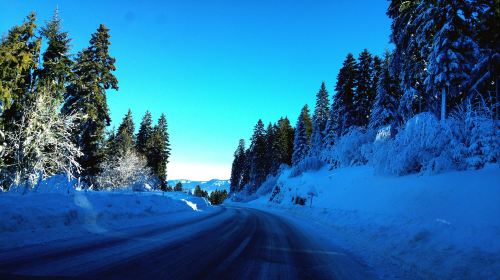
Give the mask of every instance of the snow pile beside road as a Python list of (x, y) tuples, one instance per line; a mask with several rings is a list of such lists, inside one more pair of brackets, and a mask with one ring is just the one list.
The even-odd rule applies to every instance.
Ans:
[(198, 212), (206, 210), (210, 205), (205, 199), (192, 196), (184, 193), (142, 192), (68, 191), (64, 187), (54, 188), (52, 192), (47, 189), (39, 189), (35, 192), (29, 192), (24, 195), (20, 192), (14, 192), (0, 193), (0, 248), (5, 248), (17, 245), (36, 243), (59, 238), (65, 238), (85, 232), (98, 233), (136, 225), (143, 223), (150, 223), (164, 219), (173, 219), (181, 214), (185, 216), (194, 215)]
[[(374, 175), (374, 170), (366, 166), (342, 168), (329, 171), (326, 167), (318, 171), (307, 172), (295, 177), (290, 177), (290, 170), (283, 172), (277, 180), (277, 187), (269, 194), (251, 202), (255, 205), (265, 205), (282, 209), (289, 213), (331, 226), (333, 239), (356, 254), (361, 256), (377, 270), (383, 278), (402, 277), (406, 279), (493, 279), (500, 274), (500, 195), (500, 170), (498, 165), (490, 165), (480, 170), (453, 172), (436, 175), (411, 175), (400, 177), (387, 177)], [(304, 207), (295, 203), (305, 202)]]

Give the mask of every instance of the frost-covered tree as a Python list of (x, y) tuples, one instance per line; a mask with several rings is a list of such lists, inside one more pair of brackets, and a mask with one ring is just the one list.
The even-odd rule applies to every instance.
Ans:
[(113, 73), (116, 69), (115, 64), (115, 59), (109, 55), (110, 36), (108, 28), (101, 24), (95, 33), (91, 35), (90, 45), (78, 54), (73, 69), (73, 77), (69, 85), (65, 94), (65, 101), (62, 111), (66, 114), (73, 112), (80, 112), (87, 116), (87, 118), (79, 122), (79, 130), (75, 137), (75, 142), (81, 149), (84, 154), (79, 160), (83, 170), (84, 180), (91, 184), (91, 177), (99, 173), (104, 154), (102, 149), (105, 138), (105, 129), (110, 123), (110, 118), (109, 111), (106, 99), (106, 90), (111, 89), (118, 90), (118, 82)]
[(390, 54), (386, 52), (378, 80), (376, 92), (376, 97), (372, 108), (370, 117), (369, 128), (374, 129), (380, 128), (380, 127), (392, 124), (396, 121), (399, 98), (401, 94), (400, 92), (399, 83), (390, 73), (389, 66), (390, 68)]
[(34, 186), (41, 180), (56, 174), (65, 174), (70, 179), (77, 175), (80, 169), (77, 159), (82, 154), (75, 144), (70, 140), (75, 128), (75, 122), (81, 117), (77, 115), (63, 115), (59, 113), (59, 104), (45, 88), (40, 88), (36, 98), (25, 105), (26, 107), (19, 121), (5, 135), (8, 145), (5, 150), (6, 156), (11, 159), (1, 171), (4, 189), (12, 184), (30, 187)]
[[(440, 113), (442, 122), (446, 118), (447, 100), (454, 100), (455, 105), (463, 101), (466, 90), (466, 83), (468, 83), (470, 78), (470, 73), (476, 60), (477, 51), (478, 46), (471, 36), (468, 24), (468, 19), (472, 11), (471, 4), (467, 1), (437, 0), (435, 5), (429, 4), (422, 20), (422, 26), (432, 26), (435, 32), (432, 36), (432, 47), (428, 59), (427, 71), (428, 75), (424, 82), (429, 95), (435, 95), (440, 94)], [(430, 38), (424, 35), (424, 39), (429, 40)], [(422, 28), (424, 33), (426, 28)]]
[(311, 139), (311, 145), (310, 154), (313, 156), (318, 156), (321, 151), (325, 137), (325, 129), (327, 124), (329, 113), (329, 106), (330, 108), (328, 93), (324, 82), (322, 82), (321, 86), (316, 96), (316, 104), (313, 116), (313, 125)]
[(310, 140), (308, 132), (308, 121), (310, 121), (309, 109), (306, 104), (302, 109), (297, 122), (295, 130), (294, 139), (292, 159), (292, 164), (297, 164), (302, 160), (309, 154), (310, 148)]
[(129, 149), (123, 154), (111, 158), (107, 158), (101, 165), (102, 172), (95, 178), (96, 185), (99, 189), (110, 190), (122, 189), (143, 190), (151, 189), (154, 181), (150, 168), (148, 167), (145, 159), (134, 151)]

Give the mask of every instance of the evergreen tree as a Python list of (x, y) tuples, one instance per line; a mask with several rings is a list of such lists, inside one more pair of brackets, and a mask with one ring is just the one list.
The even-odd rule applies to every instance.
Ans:
[(305, 105), (302, 110), (300, 114), (296, 125), (294, 137), (293, 148), (292, 160), (292, 164), (297, 164), (302, 160), (309, 154), (310, 148), (310, 139), (308, 133), (308, 125), (307, 123), (310, 119), (309, 110), (307, 105)]
[(396, 121), (399, 98), (401, 94), (397, 78), (392, 77), (389, 70), (390, 64), (390, 54), (386, 52), (378, 80), (377, 89), (377, 93), (374, 104), (371, 111), (369, 127), (375, 129), (392, 124)]
[(251, 151), (249, 146), (245, 151), (244, 156), (244, 160), (243, 169), (239, 186), (239, 191), (244, 190), (242, 189), (246, 186), (250, 183), (250, 177), (251, 157)]
[(327, 124), (329, 113), (329, 106), (330, 108), (328, 93), (324, 82), (322, 82), (320, 89), (316, 96), (316, 104), (314, 113), (313, 118), (313, 126), (311, 140), (311, 147), (310, 151), (312, 156), (318, 156), (323, 146), (325, 138), (325, 129)]
[(232, 165), (230, 181), (230, 191), (231, 193), (239, 191), (243, 187), (242, 183), (242, 179), (246, 163), (245, 144), (244, 140), (240, 139), (238, 147), (234, 154), (234, 159)]
[(468, 20), (473, 10), (470, 2), (464, 1), (436, 0), (436, 5), (428, 5), (426, 8), (426, 16), (422, 18), (422, 26), (431, 26), (436, 32), (431, 36), (423, 36), (422, 41), (428, 42), (432, 39), (431, 51), (429, 55), (427, 70), (428, 75), (424, 82), (429, 95), (436, 95), (440, 92), (441, 110), (440, 108), (442, 122), (446, 118), (447, 98), (454, 101), (451, 105), (455, 105), (463, 100), (467, 84), (470, 79), (470, 73), (476, 60), (475, 56), (478, 47), (471, 34), (467, 20)]
[(179, 192), (183, 191), (183, 186), (181, 182), (177, 182), (175, 186), (174, 187), (174, 191), (178, 191)]
[(73, 68), (73, 77), (65, 95), (65, 103), (62, 109), (63, 113), (67, 114), (71, 112), (81, 112), (87, 117), (79, 123), (79, 134), (75, 136), (75, 141), (84, 154), (80, 159), (80, 163), (84, 171), (84, 179), (87, 183), (91, 183), (91, 177), (97, 174), (104, 155), (102, 150), (104, 139), (105, 127), (109, 125), (110, 121), (109, 111), (106, 99), (106, 90), (111, 88), (117, 90), (118, 88), (118, 81), (112, 72), (116, 70), (114, 65), (115, 59), (109, 56), (109, 51), (110, 39), (109, 30), (105, 26), (101, 24), (96, 33), (92, 34), (89, 47), (80, 52), (76, 58), (76, 62)]
[(375, 93), (372, 82), (374, 74), (373, 67), (373, 58), (366, 48), (359, 56), (356, 69), (355, 90), (353, 101), (353, 111), (354, 115), (352, 124), (361, 127), (367, 127), (371, 108), (375, 95)]
[(135, 145), (135, 136), (134, 134), (135, 130), (135, 126), (133, 121), (132, 114), (131, 110), (129, 108), (128, 112), (124, 118), (118, 129), (117, 134), (115, 139), (116, 143), (117, 155), (119, 156), (123, 155), (128, 151), (133, 150)]
[(167, 183), (167, 165), (169, 161), (170, 153), (170, 148), (169, 135), (167, 129), (167, 122), (165, 114), (162, 114), (156, 126), (154, 127), (151, 139), (149, 144), (151, 148), (150, 150), (150, 154), (148, 158), (148, 166), (151, 166), (153, 173), (157, 176), (161, 183), (161, 187), (164, 188)]
[[(35, 36), (35, 31), (36, 27), (35, 20), (35, 14), (31, 13), (23, 24), (19, 26), (14, 26), (0, 42), (0, 134), (6, 134), (13, 133), (17, 130), (23, 116), (27, 114), (26, 110), (35, 100), (36, 71), (38, 67), (38, 61), (41, 43), (41, 39)], [(11, 157), (12, 153), (2, 153), (0, 160), (0, 168), (14, 164), (15, 159)], [(12, 145), (7, 138), (1, 137), (0, 147), (11, 147)]]
[(333, 144), (334, 139), (339, 137), (348, 131), (349, 127), (355, 123), (355, 116), (353, 100), (356, 77), (356, 62), (352, 54), (348, 54), (338, 75), (335, 89), (336, 93), (333, 99), (332, 107), (328, 121), (326, 131), (327, 129), (327, 145)]
[(278, 167), (282, 164), (286, 164), (291, 166), (292, 162), (293, 147), (294, 141), (294, 130), (290, 123), (289, 119), (285, 117), (286, 118), (280, 118), (275, 128), (276, 132), (276, 136), (275, 138), (276, 146), (274, 156), (279, 164)]
[(259, 120), (254, 129), (253, 135), (251, 139), (250, 150), (251, 150), (250, 161), (250, 168), (249, 172), (250, 182), (251, 185), (249, 191), (251, 193), (255, 192), (260, 185), (264, 182), (267, 176), (268, 166), (268, 158), (266, 154), (267, 151), (266, 134), (262, 120)]
[(39, 75), (40, 83), (49, 88), (54, 95), (53, 97), (62, 101), (65, 90), (66, 84), (70, 77), (73, 62), (70, 58), (69, 50), (71, 41), (67, 32), (61, 31), (61, 20), (59, 16), (57, 8), (51, 21), (47, 22), (46, 26), (41, 29), (41, 35), (48, 40), (46, 49), (43, 55), (43, 67), (40, 71)]
[(149, 145), (151, 141), (150, 140), (151, 137), (153, 132), (152, 121), (152, 116), (150, 112), (146, 111), (145, 115), (144, 115), (140, 125), (139, 130), (136, 137), (136, 150), (141, 154), (146, 157), (148, 157), (150, 148)]
[(266, 165), (267, 169), (266, 171), (266, 175), (273, 174), (276, 172), (280, 164), (279, 160), (276, 157), (277, 151), (278, 149), (277, 144), (278, 146), (277, 139), (277, 124), (273, 125), (272, 123), (269, 123), (266, 132)]

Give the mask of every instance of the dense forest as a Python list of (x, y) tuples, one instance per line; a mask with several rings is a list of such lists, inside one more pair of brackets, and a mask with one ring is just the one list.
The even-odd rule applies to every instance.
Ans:
[(106, 95), (109, 90), (118, 90), (118, 81), (115, 75), (115, 60), (108, 51), (111, 43), (109, 30), (102, 23), (91, 37), (88, 46), (75, 55), (71, 53), (69, 33), (63, 31), (57, 9), (52, 19), (38, 29), (35, 13), (30, 14), (21, 25), (12, 27), (3, 37), (0, 43), (0, 184), (3, 191), (17, 185), (29, 190), (45, 178), (58, 174), (64, 174), (70, 179), (77, 178), (82, 188), (111, 189), (126, 186), (138, 187), (165, 188), (170, 148), (166, 117), (163, 113), (154, 126), (151, 114), (146, 111), (136, 135), (131, 111), (126, 115), (117, 130), (107, 129), (111, 121)]
[(500, 72), (500, 2), (496, 0), (471, 0), (467, 1), (437, 0), (411, 1), (391, 0), (386, 14), (392, 20), (390, 40), (395, 47), (381, 56), (371, 54), (366, 48), (357, 57), (348, 53), (338, 74), (331, 102), (325, 83), (321, 84), (312, 116), (307, 105), (303, 106), (294, 129), (287, 118), (282, 118), (275, 124), (270, 123), (266, 129), (261, 119), (255, 125), (249, 147), (245, 147), (245, 141), (241, 139), (234, 155), (231, 177), (231, 193), (254, 194), (269, 176), (274, 176), (283, 168), (291, 167), (295, 169), (291, 174), (296, 175), (308, 170), (318, 169), (327, 164), (332, 168), (356, 165), (372, 164), (379, 173), (395, 175), (423, 172), (443, 172), (449, 170), (478, 169), (490, 162), (497, 162), (500, 153), (499, 134), (499, 89), (498, 85)]

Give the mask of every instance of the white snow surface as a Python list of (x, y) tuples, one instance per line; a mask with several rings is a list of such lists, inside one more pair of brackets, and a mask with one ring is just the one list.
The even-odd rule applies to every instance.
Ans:
[[(491, 164), (480, 170), (459, 171), (432, 175), (417, 174), (398, 177), (375, 175), (373, 168), (366, 166), (349, 167), (330, 170), (326, 167), (316, 171), (307, 172), (291, 178), (289, 169), (281, 173), (275, 184), (280, 187), (280, 192), (270, 201), (273, 191), (246, 204), (250, 206), (276, 211), (302, 219), (312, 224), (318, 223), (329, 227), (328, 234), (330, 239), (364, 259), (384, 279), (499, 279), (500, 271), (500, 200), (500, 169), (498, 164)], [(292, 202), (295, 196), (307, 198), (305, 206), (296, 205)], [(312, 206), (310, 204), (310, 196), (314, 194)]]
[(214, 210), (206, 199), (197, 197), (181, 192), (159, 192), (82, 191), (75, 190), (68, 184), (56, 179), (49, 180), (50, 188), (40, 187), (37, 191), (24, 193), (12, 191), (0, 194), (0, 250), (7, 250), (13, 248), (55, 240), (71, 238), (91, 234), (111, 234), (122, 229), (154, 223), (160, 223), (173, 222)]

